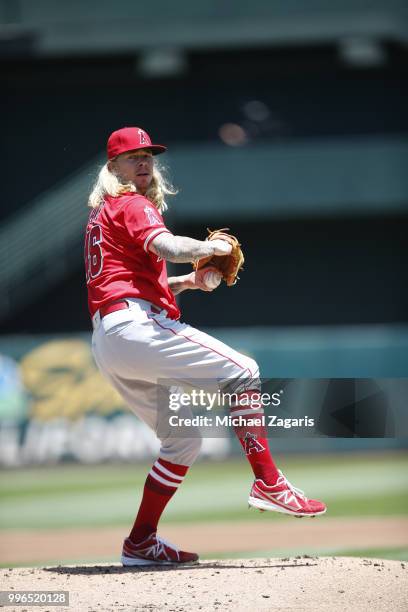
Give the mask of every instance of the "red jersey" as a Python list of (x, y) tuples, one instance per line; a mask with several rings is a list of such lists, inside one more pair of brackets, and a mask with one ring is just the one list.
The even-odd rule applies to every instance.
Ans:
[(89, 311), (92, 317), (101, 306), (124, 297), (134, 297), (146, 300), (167, 311), (170, 318), (179, 319), (180, 313), (175, 298), (168, 285), (166, 262), (150, 251), (148, 247), (152, 239), (163, 232), (170, 233), (164, 224), (162, 216), (153, 204), (141, 194), (127, 193), (117, 197), (106, 196), (104, 203), (99, 208), (91, 210), (86, 230), (85, 247), (85, 261)]

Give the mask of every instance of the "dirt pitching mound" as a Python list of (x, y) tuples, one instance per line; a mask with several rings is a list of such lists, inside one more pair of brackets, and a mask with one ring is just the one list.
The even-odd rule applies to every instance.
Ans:
[(137, 569), (111, 565), (60, 566), (39, 568), (17, 568), (0, 570), (0, 578), (3, 590), (60, 590), (69, 591), (69, 607), (53, 607), (7, 606), (5, 610), (27, 611), (51, 610), (87, 612), (108, 612), (150, 610), (159, 610), (183, 612), (214, 610), (231, 610), (321, 611), (406, 611), (408, 607), (408, 564), (395, 561), (340, 557), (323, 558), (303, 557), (209, 561), (205, 561), (195, 566), (148, 568)]

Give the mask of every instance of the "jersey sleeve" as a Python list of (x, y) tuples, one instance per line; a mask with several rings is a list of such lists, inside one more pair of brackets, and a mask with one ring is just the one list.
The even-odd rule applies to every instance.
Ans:
[(123, 208), (124, 222), (126, 230), (132, 241), (140, 245), (147, 252), (150, 243), (155, 237), (164, 232), (171, 233), (165, 225), (163, 220), (159, 212), (150, 201), (143, 197), (131, 197)]

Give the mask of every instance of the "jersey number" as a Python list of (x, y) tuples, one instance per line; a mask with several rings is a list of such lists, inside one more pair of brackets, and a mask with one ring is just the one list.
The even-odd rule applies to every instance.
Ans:
[(103, 253), (100, 245), (102, 241), (102, 228), (98, 225), (93, 225), (86, 235), (85, 246), (86, 279), (88, 281), (96, 277), (101, 273), (103, 265)]

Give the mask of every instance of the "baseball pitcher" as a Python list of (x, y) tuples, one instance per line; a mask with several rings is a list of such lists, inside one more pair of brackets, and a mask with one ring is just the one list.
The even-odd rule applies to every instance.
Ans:
[[(176, 193), (165, 179), (156, 158), (166, 147), (153, 143), (145, 130), (137, 127), (126, 127), (111, 133), (107, 145), (107, 161), (100, 171), (89, 198), (90, 213), (85, 236), (85, 262), (89, 309), (93, 325), (92, 350), (98, 368), (121, 395), (131, 410), (161, 437), (160, 453), (147, 476), (142, 499), (135, 521), (124, 543), (121, 560), (124, 566), (193, 563), (199, 561), (196, 553), (183, 551), (158, 536), (157, 531), (159, 520), (168, 502), (180, 486), (200, 450), (200, 437), (188, 439), (163, 435), (158, 430), (157, 380), (164, 379), (179, 381), (181, 386), (186, 377), (217, 381), (223, 389), (233, 388), (238, 400), (230, 407), (231, 413), (244, 419), (263, 415), (263, 409), (259, 402), (260, 383), (258, 366), (255, 361), (214, 338), (180, 321), (180, 312), (174, 296), (185, 290), (214, 291), (224, 279), (229, 286), (235, 283), (244, 258), (238, 241), (225, 230), (213, 232), (203, 241), (175, 235), (166, 227), (162, 214), (167, 210), (166, 198)], [(235, 430), (254, 474), (254, 480), (248, 500), (250, 505), (261, 510), (275, 511), (299, 517), (322, 515), (327, 509), (322, 502), (307, 498), (302, 491), (292, 486), (275, 464), (265, 434), (244, 425)], [(167, 277), (166, 260), (173, 262), (194, 264), (194, 269), (182, 276)]]

